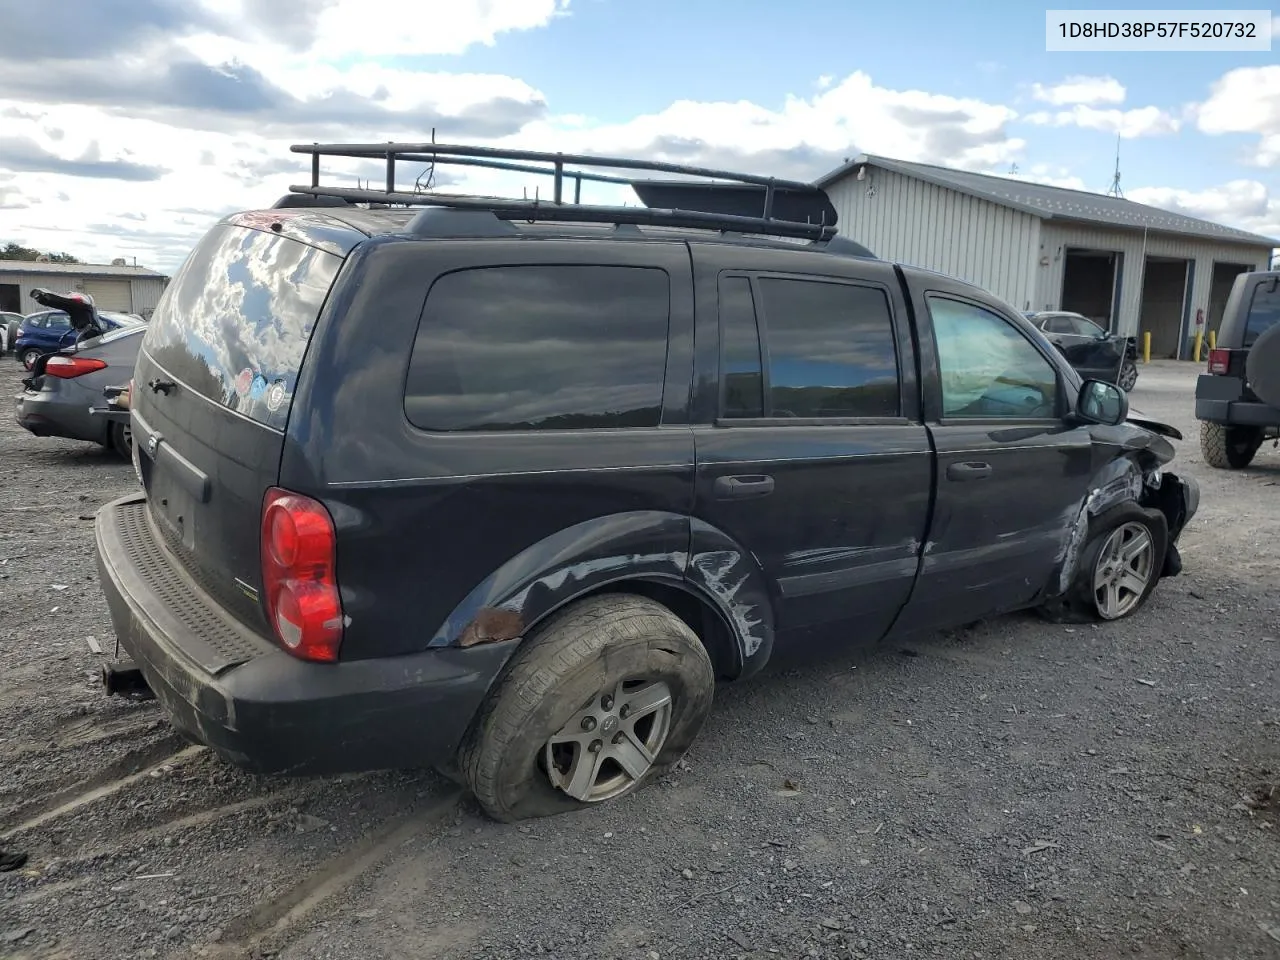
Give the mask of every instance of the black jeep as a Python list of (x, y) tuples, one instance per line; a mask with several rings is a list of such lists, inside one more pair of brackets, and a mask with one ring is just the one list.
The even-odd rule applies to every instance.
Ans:
[(1234, 281), (1216, 339), (1215, 348), (1209, 351), (1207, 373), (1198, 376), (1195, 395), (1195, 414), (1201, 422), (1200, 444), (1204, 460), (1213, 467), (1238, 470), (1249, 466), (1265, 440), (1280, 437), (1280, 271), (1241, 273)]
[[(751, 677), (783, 648), (813, 634), (871, 642), (1032, 607), (1057, 620), (1110, 620), (1132, 615), (1180, 564), (1175, 542), (1199, 502), (1195, 483), (1166, 472), (1172, 428), (1128, 419), (1126, 394), (1114, 384), (1082, 380), (1051, 344), (1007, 303), (956, 279), (878, 259), (822, 222), (782, 221), (770, 213), (775, 190), (812, 187), (739, 176), (760, 191), (763, 216), (565, 203), (566, 162), (724, 177), (729, 173), (656, 164), (427, 145), (295, 146), (316, 156), (312, 181), (272, 209), (229, 216), (208, 231), (166, 290), (140, 351), (130, 403), (140, 492), (104, 507), (95, 522), (101, 580), (127, 661), (114, 668), (148, 686), (180, 729), (243, 767), (296, 774), (435, 764), (464, 779), (494, 818), (540, 816), (622, 796), (671, 767), (689, 747), (709, 713), (716, 679)], [(539, 166), (555, 177), (553, 200), (509, 201), (394, 190), (357, 190), (319, 186), (318, 159), (325, 154)]]

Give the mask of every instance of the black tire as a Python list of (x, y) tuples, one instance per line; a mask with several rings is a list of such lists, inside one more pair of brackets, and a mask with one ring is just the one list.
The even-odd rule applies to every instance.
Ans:
[(132, 460), (132, 437), (130, 425), (113, 421), (108, 427), (108, 442), (111, 449), (119, 456), (128, 462)]
[(1118, 385), (1126, 392), (1130, 392), (1135, 386), (1138, 379), (1138, 369), (1136, 364), (1131, 360), (1126, 360), (1121, 369), (1118, 380)]
[[(1087, 542), (1080, 553), (1071, 585), (1065, 593), (1042, 606), (1037, 612), (1048, 621), (1059, 623), (1088, 623), (1128, 618), (1144, 606), (1161, 577), (1168, 549), (1168, 525), (1164, 514), (1156, 509), (1143, 507), (1131, 500), (1111, 508), (1090, 520)], [(1131, 523), (1142, 524), (1149, 533), (1152, 545), (1151, 570), (1145, 587), (1136, 602), (1119, 616), (1108, 616), (1101, 610), (1094, 587), (1095, 577), (1103, 548), (1111, 534), (1121, 527)]]
[(1261, 428), (1242, 426), (1230, 426), (1201, 420), (1200, 443), (1202, 455), (1206, 463), (1213, 467), (1221, 469), (1242, 469), (1249, 466), (1263, 442), (1263, 434)]
[(687, 752), (711, 709), (715, 678), (711, 660), (699, 639), (679, 617), (657, 602), (625, 593), (591, 597), (562, 611), (535, 632), (516, 654), (507, 673), (490, 694), (459, 751), (459, 768), (485, 813), (502, 823), (554, 815), (590, 806), (553, 786), (542, 758), (546, 743), (589, 703), (629, 677), (665, 681), (671, 692), (670, 726), (653, 765), (619, 796), (630, 794), (670, 769)]
[(34, 365), (36, 360), (43, 355), (43, 351), (33, 347), (30, 347), (23, 350), (18, 359), (25, 369), (30, 370)]

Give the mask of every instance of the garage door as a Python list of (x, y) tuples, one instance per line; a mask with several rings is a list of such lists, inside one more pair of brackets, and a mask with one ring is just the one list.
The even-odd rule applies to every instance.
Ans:
[(93, 297), (96, 307), (101, 310), (128, 312), (132, 312), (132, 301), (131, 286), (128, 280), (85, 280), (83, 291)]

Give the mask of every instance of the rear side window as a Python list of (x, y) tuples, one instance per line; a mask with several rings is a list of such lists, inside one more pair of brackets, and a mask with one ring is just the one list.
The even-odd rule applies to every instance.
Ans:
[[(872, 418), (897, 416), (900, 410), (897, 358), (890, 307), (885, 292), (877, 287), (818, 280), (763, 277), (756, 280), (763, 331), (763, 368), (767, 373), (767, 385), (763, 392), (764, 416), (778, 418)], [(749, 379), (751, 325), (749, 288), (731, 285), (746, 278), (728, 278), (722, 295), (728, 298), (723, 310), (727, 388), (724, 412), (725, 417), (758, 417)]]
[(670, 309), (670, 284), (666, 272), (655, 268), (585, 265), (523, 265), (467, 269), (443, 275), (431, 286), (411, 356), (405, 395), (406, 418), (418, 428), (431, 431), (588, 429), (656, 426), (660, 423)]
[(1252, 297), (1243, 344), (1246, 347), (1250, 346), (1267, 330), (1280, 321), (1280, 286), (1273, 279), (1256, 284)]
[(339, 257), (289, 238), (239, 226), (218, 224), (202, 239), (164, 292), (148, 326), (144, 349), (171, 375), (203, 395), (257, 421), (277, 429), (284, 428), (305, 349), (321, 307), (342, 262)]

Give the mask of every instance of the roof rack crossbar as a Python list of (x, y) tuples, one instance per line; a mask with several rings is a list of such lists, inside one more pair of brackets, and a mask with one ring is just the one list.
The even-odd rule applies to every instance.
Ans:
[(571, 154), (452, 144), (386, 142), (379, 144), (294, 144), (290, 151), (318, 156), (382, 159), (390, 153), (402, 157), (407, 154), (423, 155), (427, 158), (462, 157), (508, 161), (568, 164), (636, 171), (662, 172), (769, 187), (773, 185), (784, 188), (812, 190), (814, 184), (676, 163), (580, 154)]
[[(808, 183), (669, 162), (453, 144), (388, 142), (373, 144), (294, 144), (291, 152), (310, 154), (312, 161), (311, 188), (293, 187), (294, 192), (341, 198), (348, 201), (491, 210), (503, 218), (520, 219), (682, 226), (725, 231), (730, 230), (801, 239), (824, 240), (835, 234), (835, 227), (826, 223), (825, 215), (819, 221), (776, 218), (776, 200), (783, 191), (813, 192), (816, 188)], [(707, 186), (744, 186), (763, 189), (763, 209), (760, 216), (687, 209), (680, 205), (625, 207), (581, 203), (582, 182), (599, 182), (630, 186), (639, 191), (639, 185), (656, 181), (580, 169), (576, 167), (604, 168), (624, 172), (651, 171), (710, 181)], [(520, 200), (437, 193), (414, 188), (413, 193), (396, 189), (396, 161), (484, 167), (553, 177), (553, 188), (550, 203), (539, 198)], [(385, 163), (385, 189), (328, 187), (319, 184), (321, 157), (378, 160)], [(565, 177), (574, 179), (572, 208), (566, 211)]]
[(557, 204), (544, 201), (478, 197), (436, 193), (389, 192), (370, 189), (292, 185), (289, 189), (294, 193), (341, 198), (350, 201), (491, 211), (497, 217), (510, 220), (576, 222), (646, 225), (729, 231), (803, 239), (826, 240), (835, 235), (836, 227), (821, 224), (714, 213), (692, 210), (576, 204)]

